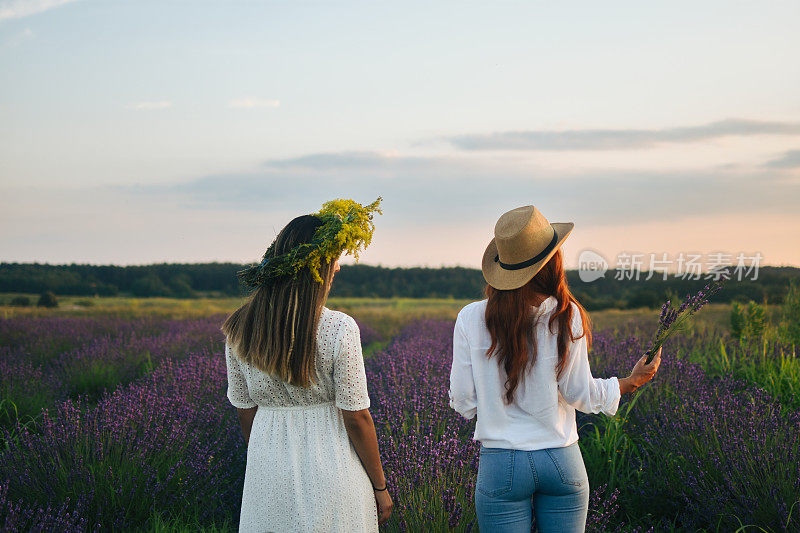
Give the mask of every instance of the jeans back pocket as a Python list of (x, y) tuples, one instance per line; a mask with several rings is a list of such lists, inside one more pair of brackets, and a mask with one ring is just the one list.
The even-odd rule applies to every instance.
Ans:
[(487, 496), (498, 496), (510, 492), (512, 487), (515, 454), (515, 450), (496, 448), (486, 448), (482, 446), (480, 450), (478, 471), (476, 485), (476, 490)]
[(547, 454), (552, 460), (561, 478), (562, 483), (581, 487), (588, 482), (588, 477), (578, 444), (577, 442), (572, 445), (560, 448), (552, 448), (546, 449)]

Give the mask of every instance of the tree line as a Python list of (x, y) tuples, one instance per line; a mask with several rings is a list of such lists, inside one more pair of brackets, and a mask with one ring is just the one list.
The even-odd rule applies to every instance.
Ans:
[[(74, 264), (60, 265), (0, 262), (0, 293), (40, 293), (51, 290), (55, 295), (93, 296), (117, 296), (193, 298), (203, 296), (246, 296), (248, 292), (235, 275), (246, 265), (236, 263), (169, 263), (129, 266)], [(482, 299), (485, 283), (480, 270), (460, 267), (444, 268), (392, 268), (364, 265), (343, 265), (332, 288), (331, 297), (385, 297)], [(616, 280), (612, 270), (602, 278), (589, 282), (582, 282), (577, 270), (567, 270), (567, 279), (573, 293), (588, 309), (652, 307), (657, 309), (668, 296), (676, 301), (708, 284), (708, 279), (685, 279), (670, 275), (665, 281), (659, 273), (646, 281), (647, 272), (642, 272), (639, 279)], [(758, 270), (758, 279), (752, 280), (752, 274), (739, 281), (734, 278), (714, 299), (719, 302), (752, 300), (760, 303), (781, 304), (791, 280), (800, 280), (800, 268), (763, 266)]]

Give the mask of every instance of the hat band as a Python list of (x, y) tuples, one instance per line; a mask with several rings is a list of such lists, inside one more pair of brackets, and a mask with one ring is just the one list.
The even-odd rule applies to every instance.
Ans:
[(504, 263), (499, 260), (499, 255), (496, 255), (495, 262), (498, 262), (501, 267), (506, 270), (519, 270), (530, 266), (536, 263), (545, 257), (555, 246), (558, 240), (558, 236), (554, 228), (554, 234), (550, 243), (546, 246), (544, 250), (531, 259), (518, 263), (510, 264)]

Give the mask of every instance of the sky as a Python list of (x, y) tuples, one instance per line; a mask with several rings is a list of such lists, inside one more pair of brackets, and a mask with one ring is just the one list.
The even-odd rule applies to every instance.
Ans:
[(258, 261), (279, 230), (295, 216), (318, 211), (325, 200), (348, 197), (364, 204), (383, 197), (372, 244), (361, 256), (360, 263), (389, 266), (478, 266), (501, 213), (523, 205), (535, 205), (549, 222), (573, 222), (576, 226), (561, 248), (568, 268), (576, 268), (582, 252), (590, 249), (615, 266), (625, 253), (673, 259), (680, 254), (759, 256), (760, 265), (800, 265), (800, 15), (799, 2), (410, 2), (259, 2), (68, 0), (0, 0), (0, 261), (129, 265), (167, 262)]

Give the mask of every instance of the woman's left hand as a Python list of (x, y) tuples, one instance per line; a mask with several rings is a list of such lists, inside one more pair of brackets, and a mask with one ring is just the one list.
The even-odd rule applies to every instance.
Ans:
[(393, 503), (387, 489), (382, 491), (374, 491), (376, 501), (378, 510), (379, 525), (384, 524), (390, 518), (393, 507)]

